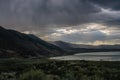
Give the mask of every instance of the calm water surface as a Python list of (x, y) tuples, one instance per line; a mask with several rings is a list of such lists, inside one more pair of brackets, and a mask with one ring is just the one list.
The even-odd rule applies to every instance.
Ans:
[(74, 55), (65, 56), (55, 57), (51, 57), (50, 59), (64, 60), (82, 60), (95, 61), (120, 61), (120, 52), (95, 52), (91, 53), (78, 53)]

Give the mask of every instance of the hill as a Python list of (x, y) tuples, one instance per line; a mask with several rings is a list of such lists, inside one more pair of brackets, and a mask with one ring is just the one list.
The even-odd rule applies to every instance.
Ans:
[(50, 42), (53, 44), (59, 47), (72, 54), (77, 53), (91, 52), (103, 52), (116, 51), (120, 51), (120, 45), (102, 45), (96, 46), (90, 45), (78, 44), (74, 44), (62, 41), (56, 41), (54, 42)]
[(33, 56), (31, 57), (35, 56), (39, 57), (48, 56), (55, 56), (62, 55), (64, 54), (64, 50), (63, 50), (60, 48), (54, 45), (40, 39), (34, 35), (30, 35), (24, 34), (14, 30), (6, 29), (0, 26), (0, 57), (29, 57)]

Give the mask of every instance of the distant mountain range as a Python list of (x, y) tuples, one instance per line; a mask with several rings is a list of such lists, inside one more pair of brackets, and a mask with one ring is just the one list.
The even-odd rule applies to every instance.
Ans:
[(74, 54), (74, 53), (78, 53), (91, 52), (103, 52), (116, 51), (120, 51), (120, 45), (104, 45), (96, 46), (88, 45), (78, 44), (74, 44), (62, 41), (56, 41), (54, 42), (50, 42), (53, 44), (63, 49), (69, 53)]
[(29, 35), (25, 34), (19, 32), (14, 30), (6, 29), (0, 26), (0, 57), (29, 57), (38, 56), (36, 57), (40, 56), (38, 57), (49, 56), (53, 56), (64, 55), (65, 51), (57, 46), (49, 43), (43, 40), (42, 40), (34, 35), (30, 34)]

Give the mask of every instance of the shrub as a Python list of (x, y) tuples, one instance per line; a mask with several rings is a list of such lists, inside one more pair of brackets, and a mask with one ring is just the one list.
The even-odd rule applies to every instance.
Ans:
[(27, 72), (26, 72), (21, 75), (20, 76), (19, 80), (45, 80), (46, 77), (44, 73), (40, 70), (31, 70)]

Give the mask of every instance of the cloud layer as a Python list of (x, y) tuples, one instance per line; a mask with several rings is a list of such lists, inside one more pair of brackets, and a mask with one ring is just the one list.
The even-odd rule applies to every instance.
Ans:
[[(120, 37), (117, 36), (120, 36), (120, 4), (119, 0), (114, 0), (116, 1), (110, 0), (0, 0), (0, 24), (6, 27), (6, 28), (10, 28), (18, 30), (25, 33), (32, 33), (44, 38), (44, 39), (51, 40), (62, 40), (72, 42), (86, 42), (84, 43), (90, 42), (101, 41), (112, 40), (117, 39), (117, 44)], [(96, 29), (91, 29), (90, 30), (91, 26), (95, 26), (98, 25), (97, 28), (93, 27)], [(51, 38), (50, 38), (46, 36), (51, 36)], [(54, 38), (56, 37), (57, 39)], [(87, 28), (86, 26), (87, 24)], [(98, 28), (99, 26), (99, 30)], [(108, 34), (109, 32), (109, 36)]]
[(100, 10), (91, 3), (86, 0), (54, 0), (22, 0), (1, 0), (0, 3), (0, 8), (1, 14), (0, 12), (0, 17), (2, 17), (2, 21), (6, 21), (4, 22), (8, 24), (12, 24), (12, 23), (16, 25), (20, 24), (21, 25), (25, 25), (41, 26), (58, 25), (74, 25), (82, 23), (89, 22), (89, 14), (91, 14), (99, 11)]
[[(114, 28), (110, 27), (109, 28), (106, 26), (94, 23), (90, 24), (86, 24), (81, 26), (85, 26), (84, 27), (80, 27), (81, 25), (75, 27), (74, 28), (72, 27), (61, 28), (60, 30), (60, 28), (56, 29), (53, 30), (55, 30), (54, 33), (52, 33), (43, 37), (45, 39), (49, 39), (50, 41), (53, 40), (61, 40), (65, 41), (63, 40), (70, 42), (81, 43), (94, 44), (92, 43), (96, 44), (94, 43), (98, 44), (98, 42), (101, 43), (107, 43), (105, 42), (112, 44), (116, 44), (119, 43), (120, 39), (120, 35), (119, 30), (115, 30), (118, 28)], [(113, 43), (112, 42), (113, 40)]]
[(114, 1), (112, 0), (103, 0), (105, 1), (97, 0), (1, 0), (0, 3), (0, 18), (1, 16), (0, 23), (3, 24), (19, 26), (36, 26), (43, 27), (53, 25), (66, 25), (66, 26), (83, 24), (88, 23), (96, 22), (97, 23), (104, 23), (108, 24), (113, 22), (113, 24), (118, 24), (117, 21), (119, 21), (120, 17), (119, 15), (120, 13), (119, 8), (120, 10), (119, 1), (119, 0)]

